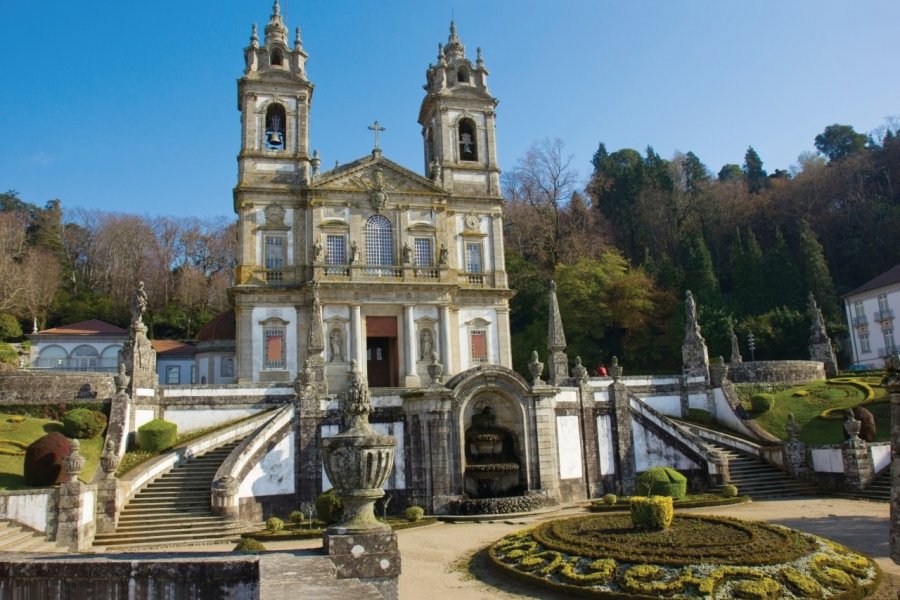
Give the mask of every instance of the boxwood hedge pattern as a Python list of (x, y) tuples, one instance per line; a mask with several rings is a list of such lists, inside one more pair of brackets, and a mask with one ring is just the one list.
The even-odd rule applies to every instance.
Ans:
[(627, 515), (602, 515), (551, 521), (504, 537), (489, 548), (490, 563), (499, 569), (529, 582), (575, 595), (602, 598), (745, 598), (763, 600), (774, 598), (829, 598), (840, 600), (863, 598), (878, 588), (881, 571), (873, 561), (829, 540), (778, 526), (729, 518), (694, 515), (677, 515), (668, 530), (655, 532), (637, 531), (631, 528)]

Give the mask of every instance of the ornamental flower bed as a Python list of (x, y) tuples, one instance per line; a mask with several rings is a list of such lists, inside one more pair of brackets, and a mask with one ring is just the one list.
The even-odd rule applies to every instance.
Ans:
[(729, 518), (694, 515), (676, 515), (670, 528), (663, 531), (640, 531), (632, 528), (628, 515), (609, 514), (552, 521), (506, 536), (490, 547), (489, 556), (492, 565), (503, 572), (537, 585), (574, 595), (602, 598), (746, 598), (760, 600), (779, 598), (863, 598), (877, 589), (882, 572), (873, 561), (829, 540), (778, 526)]

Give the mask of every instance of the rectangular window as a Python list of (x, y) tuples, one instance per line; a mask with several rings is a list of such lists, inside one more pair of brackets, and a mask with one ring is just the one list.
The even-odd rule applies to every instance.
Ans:
[(896, 347), (894, 339), (894, 333), (893, 328), (884, 328), (883, 333), (885, 344), (885, 348), (887, 355), (891, 354), (895, 351)]
[(864, 316), (864, 308), (862, 300), (856, 300), (854, 303), (854, 313), (856, 317), (860, 317)]
[(196, 365), (191, 365), (190, 370), (190, 383), (192, 384), (196, 384), (197, 382), (197, 376), (196, 378), (197, 372)]
[(487, 334), (486, 330), (481, 329), (470, 331), (470, 345), (472, 362), (478, 364), (488, 362), (488, 355)]
[(166, 384), (180, 384), (180, 366), (166, 366)]
[(883, 314), (889, 312), (889, 307), (888, 303), (887, 294), (880, 294), (878, 297), (878, 301), (879, 311)]
[(862, 333), (859, 337), (860, 345), (861, 349), (861, 353), (867, 353), (871, 352), (870, 342), (868, 333)]
[(466, 243), (466, 272), (478, 274), (483, 273), (482, 243)]
[(344, 235), (339, 235), (329, 234), (326, 238), (326, 252), (325, 263), (329, 265), (342, 265), (346, 264), (346, 247)]
[(281, 236), (267, 236), (264, 238), (265, 246), (265, 261), (266, 277), (267, 281), (279, 281), (283, 280), (283, 274), (282, 270), (285, 266), (286, 260), (285, 238)]
[(285, 334), (284, 329), (264, 329), (264, 368), (271, 369), (285, 368), (285, 345), (284, 341)]
[(220, 364), (220, 376), (223, 378), (230, 378), (234, 377), (234, 358), (222, 358)]
[(415, 266), (420, 267), (432, 267), (434, 262), (433, 255), (433, 244), (431, 238), (414, 238), (414, 254)]

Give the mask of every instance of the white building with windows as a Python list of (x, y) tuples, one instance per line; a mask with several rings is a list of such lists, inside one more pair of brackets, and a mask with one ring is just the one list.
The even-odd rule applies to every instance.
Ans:
[(128, 331), (100, 320), (90, 320), (82, 322), (45, 329), (28, 335), (32, 345), (30, 352), (30, 368), (71, 371), (115, 372), (118, 366), (119, 354), (128, 336)]
[[(424, 170), (418, 174), (382, 156), (377, 139), (384, 129), (377, 121), (369, 127), (376, 139), (371, 154), (324, 172), (310, 142), (310, 111), (313, 88), (306, 71), (307, 56), (297, 31), (292, 47), (276, 5), (261, 44), (255, 29), (245, 53), (245, 71), (238, 84), (238, 107), (242, 114), (241, 146), (234, 209), (238, 216), (240, 253), (233, 296), (236, 316), (234, 380), (238, 383), (290, 382), (307, 363), (320, 389), (338, 393), (346, 385), (348, 368), (354, 359), (372, 387), (412, 388), (431, 384), (426, 369), (435, 354), (448, 377), (484, 363), (512, 368), (508, 321), (508, 289), (503, 256), (501, 196), (494, 114), (497, 101), (488, 91), (488, 73), (479, 49), (475, 62), (469, 59), (452, 23), (449, 39), (427, 71), (425, 93), (417, 118), (422, 127)], [(216, 380), (201, 367), (201, 380)]]
[(849, 293), (843, 296), (852, 347), (853, 364), (861, 368), (882, 368), (886, 357), (898, 350), (895, 332), (895, 317), (900, 311), (900, 263), (891, 269), (881, 274)]

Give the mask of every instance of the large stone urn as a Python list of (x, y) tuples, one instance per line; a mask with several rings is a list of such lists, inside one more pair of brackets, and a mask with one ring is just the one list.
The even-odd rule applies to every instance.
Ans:
[(333, 532), (351, 534), (390, 530), (389, 526), (378, 521), (374, 513), (374, 503), (384, 495), (383, 486), (392, 469), (396, 441), (393, 436), (377, 434), (369, 425), (369, 415), (372, 410), (368, 387), (352, 361), (348, 390), (340, 397), (344, 429), (339, 434), (322, 440), (325, 470), (343, 503), (344, 509), (341, 521), (328, 529)]

